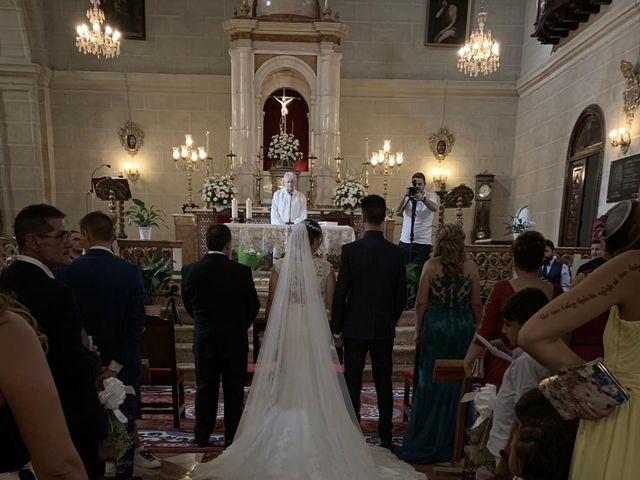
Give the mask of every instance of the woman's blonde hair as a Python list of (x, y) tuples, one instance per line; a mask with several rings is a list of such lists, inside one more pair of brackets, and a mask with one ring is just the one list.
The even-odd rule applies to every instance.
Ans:
[(0, 316), (5, 312), (15, 313), (24, 319), (32, 328), (36, 334), (45, 352), (48, 350), (47, 337), (40, 332), (37, 321), (36, 321), (27, 308), (20, 303), (14, 298), (4, 293), (0, 293)]
[(456, 224), (446, 224), (438, 229), (436, 236), (437, 241), (434, 252), (434, 257), (439, 257), (441, 262), (444, 276), (453, 281), (457, 279), (464, 272), (465, 254), (465, 234), (460, 226)]

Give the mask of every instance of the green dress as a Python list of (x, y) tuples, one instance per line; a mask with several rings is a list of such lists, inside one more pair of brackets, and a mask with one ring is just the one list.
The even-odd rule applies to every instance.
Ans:
[(431, 281), (428, 304), (422, 324), (418, 370), (419, 376), (418, 385), (402, 447), (397, 453), (400, 458), (410, 463), (427, 464), (449, 461), (452, 455), (456, 420), (456, 413), (460, 395), (460, 384), (434, 384), (432, 380), (435, 360), (440, 359), (463, 359), (474, 334), (474, 326), (470, 303), (471, 299), (472, 281), (468, 275), (451, 282), (447, 278), (439, 277)]

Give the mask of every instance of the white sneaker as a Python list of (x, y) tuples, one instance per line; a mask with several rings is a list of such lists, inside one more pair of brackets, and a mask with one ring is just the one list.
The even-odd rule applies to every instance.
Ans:
[(149, 469), (156, 469), (161, 467), (161, 463), (159, 459), (154, 456), (154, 455), (143, 448), (137, 448), (135, 454), (134, 465), (137, 467)]

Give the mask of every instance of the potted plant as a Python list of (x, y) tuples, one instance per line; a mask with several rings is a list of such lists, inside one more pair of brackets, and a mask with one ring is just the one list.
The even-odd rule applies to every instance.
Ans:
[(151, 259), (148, 263), (144, 263), (139, 259), (135, 262), (141, 270), (146, 295), (145, 300), (145, 309), (148, 315), (159, 315), (162, 308), (158, 303), (160, 295), (168, 286), (171, 283), (174, 272), (173, 267), (173, 260), (165, 259), (161, 248), (157, 248), (154, 253)]
[(529, 221), (528, 214), (528, 205), (525, 205), (517, 210), (516, 215), (509, 217), (512, 219), (508, 222), (505, 222), (506, 228), (506, 234), (512, 234), (514, 239), (514, 240), (525, 231), (535, 226), (535, 222)]
[(125, 213), (127, 219), (129, 224), (136, 224), (139, 228), (139, 235), (141, 240), (151, 240), (151, 228), (154, 227), (158, 228), (161, 226), (167, 227), (164, 212), (152, 205), (147, 207), (143, 201), (134, 197), (132, 200), (133, 204)]

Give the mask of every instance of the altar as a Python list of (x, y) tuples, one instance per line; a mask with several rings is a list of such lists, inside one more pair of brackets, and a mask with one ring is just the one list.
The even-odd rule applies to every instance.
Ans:
[[(242, 223), (226, 223), (232, 233), (232, 249), (239, 245), (246, 251), (251, 250), (264, 253), (272, 253), (279, 258), (284, 253), (288, 239), (294, 226), (288, 225), (281, 225)], [(323, 236), (323, 241), (317, 253), (325, 257), (339, 257), (343, 245), (355, 241), (356, 237), (353, 228), (349, 226), (331, 225), (321, 225)]]

